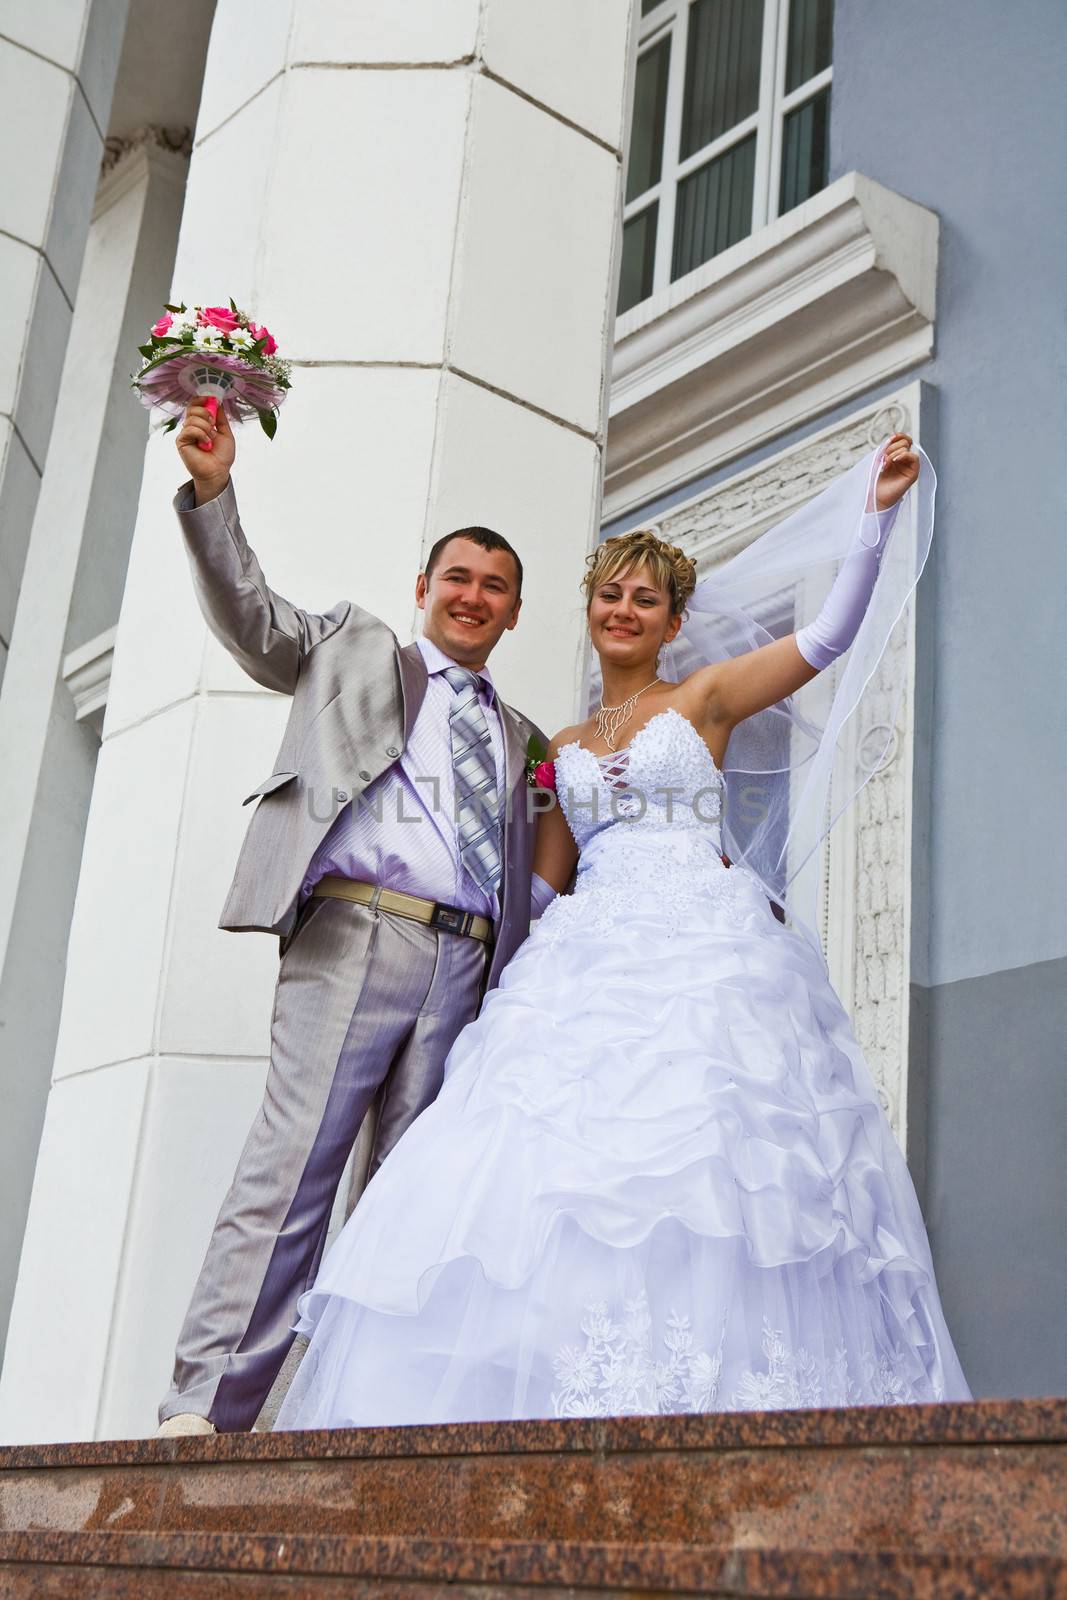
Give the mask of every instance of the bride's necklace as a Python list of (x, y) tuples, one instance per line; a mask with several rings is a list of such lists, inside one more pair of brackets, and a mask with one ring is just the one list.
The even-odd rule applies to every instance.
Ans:
[(609, 708), (604, 706), (603, 697), (594, 718), (596, 736), (604, 740), (611, 751), (616, 751), (615, 739), (622, 728), (632, 715), (638, 699), (646, 690), (660, 681), (657, 676), (617, 706)]

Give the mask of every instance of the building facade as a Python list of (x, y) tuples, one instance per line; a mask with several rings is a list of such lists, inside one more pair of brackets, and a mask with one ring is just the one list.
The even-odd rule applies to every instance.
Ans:
[[(588, 682), (578, 588), (583, 556), (600, 535), (653, 520), (709, 570), (898, 427), (919, 439), (939, 474), (934, 552), (896, 646), (908, 663), (904, 702), (872, 701), (858, 750), (889, 751), (816, 868), (827, 956), (920, 1189), (949, 1323), (976, 1394), (1063, 1392), (1066, 915), (1053, 863), (1065, 769), (1052, 724), (1065, 667), (1054, 614), (1066, 567), (1057, 445), (1064, 431), (1061, 211), (1055, 209), (1067, 27), (1055, 0), (1037, 0), (1014, 17), (1010, 40), (992, 3), (876, 8), (851, 0), (271, 0), (166, 7), (158, 0), (14, 4), (0, 42), (0, 71), (39, 134), (29, 166), (4, 156), (0, 265), (15, 318), (0, 354), (2, 457), (0, 972), (4, 1104), (0, 1319), (10, 1315), (0, 1393), (0, 1439), (78, 1438), (147, 1432), (207, 1235), (263, 1085), (276, 944), (220, 933), (215, 924), (247, 815), (239, 804), (271, 762), (287, 706), (243, 677), (202, 625), (169, 505), (181, 467), (127, 391), (136, 346), (164, 299), (236, 299), (270, 322), (298, 366), (276, 442), (241, 436), (235, 478), (248, 533), (275, 588), (316, 609), (351, 596), (411, 637), (414, 572), (437, 534), (470, 521), (503, 527), (521, 550), (530, 576), (522, 622), (499, 656), (503, 693), (549, 727), (573, 721)], [(769, 627), (803, 622), (804, 595), (768, 596)]]

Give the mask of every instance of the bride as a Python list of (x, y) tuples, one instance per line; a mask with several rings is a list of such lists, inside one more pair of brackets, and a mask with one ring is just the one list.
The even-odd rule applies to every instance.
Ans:
[[(688, 622), (696, 570), (681, 552), (645, 530), (610, 538), (591, 555), (585, 583), (589, 634), (602, 671), (601, 711), (552, 740), (550, 772), (559, 804), (539, 818), (534, 905), (543, 915), (449, 1055), (443, 1089), (381, 1167), (302, 1300), (299, 1330), (311, 1339), (276, 1424), (289, 1428), (935, 1401), (970, 1397), (942, 1312), (917, 1196), (843, 1007), (831, 987), (818, 943), (801, 921), (782, 865), (782, 816), (811, 813), (815, 842), (825, 835), (825, 762), (900, 612), (884, 552), (901, 499), (920, 477), (920, 452), (900, 433), (808, 509), (757, 541), (766, 572), (822, 539), (838, 571), (812, 624), (776, 639), (761, 633), (737, 600), (751, 591), (727, 580), (703, 621), (721, 623), (717, 651), (703, 633), (705, 664), (671, 682), (659, 668)], [(842, 676), (823, 733), (792, 707), (792, 696), (853, 646), (860, 690)], [(762, 775), (761, 805), (733, 804), (727, 776)], [(848, 531), (835, 550), (825, 543), (828, 525)], [(880, 612), (876, 641), (856, 636)], [(810, 746), (796, 767), (795, 744), (806, 732)], [(871, 605), (884, 583), (891, 605)]]

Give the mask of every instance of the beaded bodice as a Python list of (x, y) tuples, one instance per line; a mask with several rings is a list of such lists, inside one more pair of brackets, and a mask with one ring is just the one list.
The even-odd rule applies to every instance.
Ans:
[(575, 889), (552, 900), (540, 922), (537, 936), (555, 944), (577, 925), (610, 936), (619, 923), (647, 916), (665, 937), (690, 925), (694, 914), (711, 915), (735, 926), (767, 909), (756, 882), (743, 868), (725, 866), (720, 855), (720, 826), (725, 790), (724, 778), (692, 722), (671, 708), (653, 716), (624, 749), (599, 757), (575, 741), (561, 748), (555, 762), (556, 794), (580, 851)]
[(603, 829), (619, 826), (648, 833), (660, 830), (703, 832), (711, 837), (718, 849), (724, 782), (722, 775), (694, 725), (672, 707), (651, 717), (625, 749), (598, 757), (576, 741), (562, 747), (556, 759), (556, 788), (560, 804), (580, 851)]

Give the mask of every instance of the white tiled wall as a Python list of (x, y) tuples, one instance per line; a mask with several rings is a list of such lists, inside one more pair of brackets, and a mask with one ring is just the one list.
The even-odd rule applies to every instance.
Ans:
[(155, 1047), (155, 1025), (195, 706), (187, 701), (105, 741), (99, 756), (90, 821), (68, 951), (68, 972), (55, 1061), (56, 1078), (83, 1072), (107, 1063), (149, 1055)]
[(50, 1095), (6, 1350), (0, 1396), (0, 1442), (53, 1441), (95, 1437), (101, 1376), (105, 1365), (130, 1209), (150, 1063), (142, 1059), (59, 1082)]
[(17, 396), (23, 349), (36, 288), (38, 273), (42, 267), (41, 256), (28, 245), (0, 233), (0, 283), (3, 287), (5, 314), (0, 319), (0, 413), (13, 413)]
[[(285, 66), (294, 0), (224, 0), (216, 6), (198, 114), (196, 140), (203, 140), (262, 90)], [(253, 166), (228, 168), (235, 185), (252, 171), (270, 165), (261, 157)]]
[[(4, 231), (38, 248), (44, 245), (52, 205), (56, 173), (64, 141), (71, 100), (75, 92), (74, 81), (69, 73), (0, 37), (0, 100), (8, 135), (0, 144), (0, 217)], [(33, 138), (11, 136), (18, 130), (33, 128)]]
[[(464, 151), (469, 80), (467, 73), (422, 71), (336, 71), (326, 69), (295, 71), (288, 80), (265, 225), (264, 264), (260, 292), (294, 356), (337, 361), (439, 362), (442, 354)], [(316, 216), (314, 254), (309, 256), (307, 234), (293, 222), (306, 207)]]
[(129, 561), (123, 607), (119, 621), (104, 730), (105, 743), (123, 729), (198, 691), (206, 629), (193, 593), (188, 560), (170, 501), (185, 476), (170, 434), (151, 433), (146, 451), (136, 530)]
[(68, 70), (73, 70), (77, 66), (85, 18), (85, 7), (65, 0), (5, 0), (3, 12), (3, 32), (9, 38)]
[(170, 1383), (174, 1344), (215, 1220), (249, 1128), (261, 1101), (266, 1061), (160, 1057), (153, 1063), (151, 1088), (139, 1137), (140, 1158), (130, 1196), (128, 1232), (124, 1252), (122, 1277), (116, 1285), (108, 1359), (102, 1387), (97, 1430), (100, 1437), (138, 1437), (154, 1431), (157, 1406)]
[(232, 296), (240, 305), (257, 311), (258, 270), (262, 254), (262, 223), (272, 165), (262, 157), (275, 139), (284, 84), (279, 78), (233, 119), (217, 130), (206, 142), (193, 149), (173, 282), (174, 303), (213, 304)]
[(361, 0), (357, 5), (348, 0), (302, 0), (297, 9), (291, 55), (294, 61), (397, 64), (406, 63), (449, 63), (471, 55), (477, 39), (480, 6), (477, 0), (407, 0), (399, 7), (394, 0)]
[(32, 318), (19, 387), (16, 416), (24, 442), (38, 464), (44, 463), (50, 441), (58, 391), (72, 318), (71, 309), (44, 257), (35, 256), (39, 266)]
[(496, 0), (487, 8), (483, 52), (489, 69), (616, 149), (622, 143), (623, 91), (626, 66), (625, 36), (629, 25), (630, 6), (615, 0), (520, 0)]
[(275, 752), (283, 731), (288, 704), (285, 697), (263, 693), (252, 698), (209, 695), (198, 703), (185, 808), (174, 878), (166, 962), (161, 973), (161, 1010), (157, 1048), (166, 1053), (229, 1055), (268, 1054), (272, 990), (278, 967), (278, 940), (269, 936), (244, 936), (218, 929), (217, 922), (252, 808), (241, 806), (246, 795), (275, 768)]
[(598, 423), (618, 162), (612, 154), (487, 78), (475, 84), (464, 225), (459, 243), (450, 343), (450, 358), (457, 367), (593, 433)]

